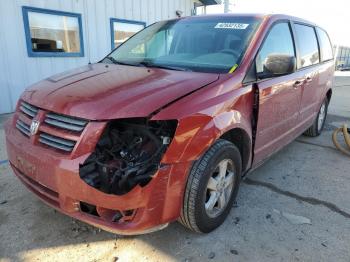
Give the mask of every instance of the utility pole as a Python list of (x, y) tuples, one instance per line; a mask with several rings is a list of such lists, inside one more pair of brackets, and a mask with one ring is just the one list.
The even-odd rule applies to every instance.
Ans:
[(230, 11), (230, 0), (224, 0), (224, 13), (229, 13)]

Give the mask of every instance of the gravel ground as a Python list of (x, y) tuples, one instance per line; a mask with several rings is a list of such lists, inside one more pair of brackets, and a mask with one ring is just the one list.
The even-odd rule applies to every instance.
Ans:
[(274, 156), (262, 166), (250, 174), (246, 180), (242, 183), (237, 202), (225, 223), (211, 234), (205, 235), (192, 233), (176, 223), (161, 231), (146, 235), (129, 237), (117, 236), (97, 229), (63, 215), (46, 206), (25, 188), (13, 175), (6, 161), (2, 124), (6, 116), (0, 118), (0, 261), (148, 261), (350, 261), (350, 202), (348, 197), (350, 190), (350, 160), (336, 150), (331, 142), (332, 129), (344, 122), (350, 123), (350, 77), (339, 76), (334, 91), (334, 98), (330, 106), (330, 115), (328, 119), (325, 132), (318, 138), (301, 137)]

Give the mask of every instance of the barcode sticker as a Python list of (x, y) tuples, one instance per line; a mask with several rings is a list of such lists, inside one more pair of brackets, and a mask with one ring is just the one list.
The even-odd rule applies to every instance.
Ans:
[(224, 29), (235, 29), (242, 30), (246, 29), (249, 25), (250, 24), (236, 23), (218, 23), (215, 27), (215, 28)]

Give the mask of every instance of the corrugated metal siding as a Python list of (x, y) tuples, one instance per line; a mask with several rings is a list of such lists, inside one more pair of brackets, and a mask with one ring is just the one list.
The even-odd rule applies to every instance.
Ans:
[[(48, 1), (44, 0), (0, 0), (0, 7), (0, 113), (7, 113), (13, 111), (15, 107), (17, 99), (26, 87), (42, 79), (54, 74), (86, 64), (90, 61), (95, 62), (101, 59), (110, 51), (110, 24), (109, 20), (111, 17), (125, 19), (144, 21), (148, 25), (154, 22), (175, 17), (175, 11), (180, 10), (184, 12), (184, 15), (190, 15), (195, 0), (52, 0)], [(84, 57), (28, 57), (27, 52), (21, 6), (29, 6), (78, 13), (82, 14), (83, 33), (85, 53)]]

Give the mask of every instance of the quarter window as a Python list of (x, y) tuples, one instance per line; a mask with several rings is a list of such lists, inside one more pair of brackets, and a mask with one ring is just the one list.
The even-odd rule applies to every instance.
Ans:
[(314, 28), (313, 27), (299, 24), (295, 24), (295, 30), (297, 38), (298, 48), (299, 46), (300, 56), (299, 67), (301, 68), (305, 67), (319, 63), (319, 56), (318, 45)]
[(274, 54), (280, 54), (292, 56), (295, 56), (295, 52), (292, 38), (290, 28), (288, 23), (279, 23), (275, 25), (270, 31), (257, 57), (256, 62), (256, 67), (257, 73), (262, 73), (264, 70), (264, 64), (268, 56)]
[(145, 22), (126, 20), (111, 18), (110, 23), (111, 21), (111, 34), (112, 44), (111, 42), (112, 49), (114, 49), (127, 40), (136, 33), (145, 28), (146, 24)]
[(319, 39), (320, 46), (321, 52), (321, 60), (324, 61), (330, 60), (333, 59), (333, 49), (329, 38), (326, 32), (323, 30), (319, 28), (316, 28)]
[(79, 14), (36, 8), (28, 7), (22, 7), (25, 28), (28, 56), (83, 56), (83, 43), (82, 36), (81, 15)]

